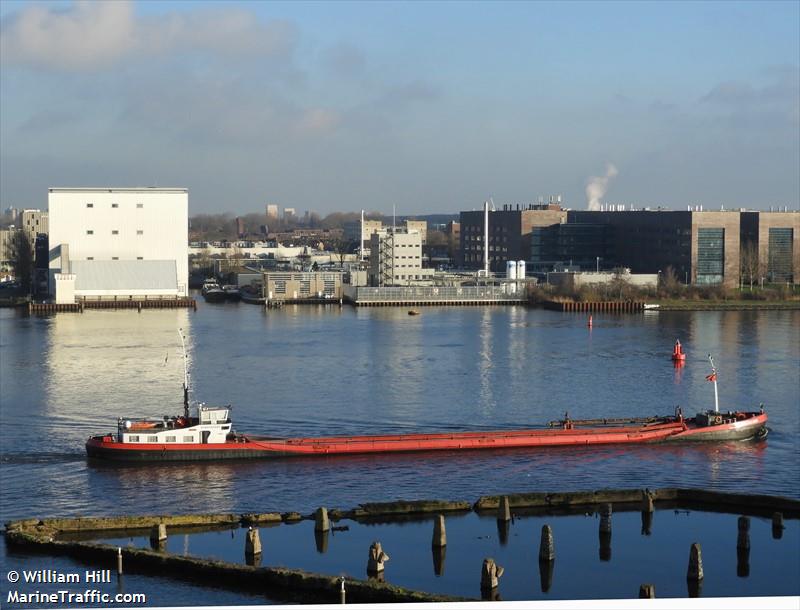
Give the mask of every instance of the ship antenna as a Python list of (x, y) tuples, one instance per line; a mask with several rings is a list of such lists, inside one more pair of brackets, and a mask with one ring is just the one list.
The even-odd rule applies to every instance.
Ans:
[(187, 365), (187, 359), (184, 336), (183, 337), (182, 329), (178, 329), (178, 333), (181, 341), (183, 358), (184, 368), (183, 396), (184, 408), (184, 415), (187, 419), (189, 416), (189, 399), (188, 395), (189, 391), (189, 379)]
[(711, 365), (712, 373), (705, 378), (709, 381), (711, 381), (714, 383), (715, 403), (715, 412), (719, 412), (718, 390), (717, 385), (717, 371), (714, 365), (713, 359), (710, 353), (708, 356)]

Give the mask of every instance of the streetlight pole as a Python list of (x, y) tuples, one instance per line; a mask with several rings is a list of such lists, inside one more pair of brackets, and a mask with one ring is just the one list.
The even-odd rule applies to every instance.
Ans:
[(598, 255), (596, 258), (596, 273), (600, 274), (599, 273), (599, 262), (600, 258)]

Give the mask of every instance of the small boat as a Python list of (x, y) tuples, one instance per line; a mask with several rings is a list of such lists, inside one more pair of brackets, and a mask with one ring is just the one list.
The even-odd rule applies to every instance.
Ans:
[(222, 287), (214, 279), (208, 279), (204, 281), (201, 292), (206, 302), (214, 303), (223, 302), (226, 300), (226, 294)]
[(266, 300), (261, 294), (261, 290), (250, 286), (244, 286), (240, 288), (240, 296), (242, 301), (249, 304), (264, 305)]
[[(230, 405), (222, 407), (189, 404), (188, 375), (184, 350), (184, 414), (155, 420), (119, 418), (116, 432), (92, 436), (86, 442), (87, 455), (91, 458), (127, 461), (179, 461), (316, 456), (423, 451), (453, 451), (510, 448), (533, 448), (691, 441), (739, 440), (765, 437), (767, 417), (762, 405), (759, 412), (733, 411), (719, 413), (718, 400), (714, 411), (706, 411), (685, 420), (679, 407), (674, 415), (661, 417), (576, 420), (568, 418), (548, 423), (547, 427), (518, 430), (473, 431), (301, 438), (276, 438), (238, 434), (232, 428)], [(716, 372), (712, 362), (712, 372), (708, 379), (716, 384)]]
[(413, 316), (421, 315), (419, 314), (421, 313), (419, 310), (413, 309), (408, 311), (408, 315)]
[(235, 285), (223, 285), (222, 288), (225, 294), (225, 300), (233, 302), (237, 302), (241, 300), (241, 295), (239, 287)]

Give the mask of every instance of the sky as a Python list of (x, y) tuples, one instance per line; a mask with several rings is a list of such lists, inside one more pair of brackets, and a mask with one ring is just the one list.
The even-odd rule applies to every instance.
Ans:
[(1, 1), (0, 6), (0, 207), (45, 207), (49, 186), (168, 186), (189, 188), (191, 213), (256, 212), (268, 203), (324, 213), (362, 209), (409, 215), (478, 209), (490, 196), (496, 205), (529, 203), (560, 194), (571, 209), (587, 209), (588, 200), (643, 206), (765, 209), (800, 206), (800, 2), (239, 2)]

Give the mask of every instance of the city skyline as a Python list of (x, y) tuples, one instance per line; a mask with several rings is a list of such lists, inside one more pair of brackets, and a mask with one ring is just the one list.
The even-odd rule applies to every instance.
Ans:
[(706, 209), (785, 206), (796, 210), (800, 199), (800, 6), (796, 3), (398, 3), (216, 3), (208, 2), (90, 3), (5, 1), (1, 6), (0, 137), (1, 207), (43, 207), (49, 187), (158, 185), (190, 188), (190, 214), (261, 211), (266, 203), (320, 213), (364, 209), (407, 215), (449, 213), (478, 208), (490, 196), (497, 204), (537, 202), (538, 196), (563, 195), (566, 207), (586, 209), (590, 200), (679, 209), (697, 203)]

